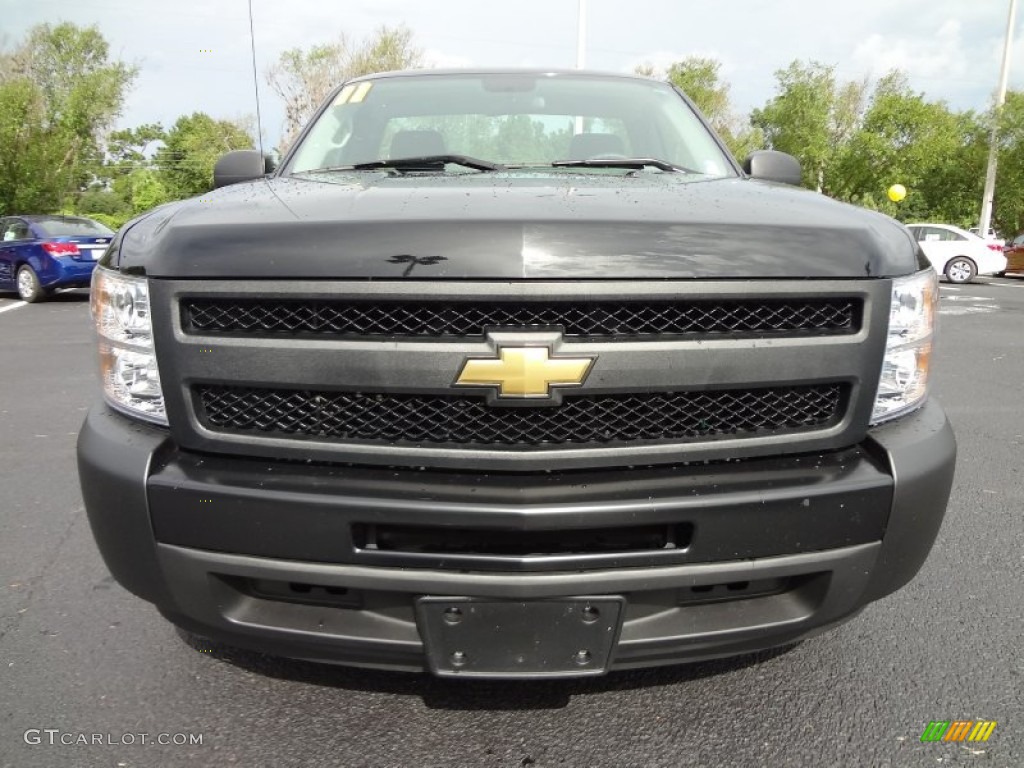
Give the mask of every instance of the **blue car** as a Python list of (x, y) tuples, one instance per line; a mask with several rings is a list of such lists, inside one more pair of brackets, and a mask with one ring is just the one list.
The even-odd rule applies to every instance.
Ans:
[(56, 215), (23, 215), (0, 218), (0, 291), (16, 290), (22, 300), (29, 302), (39, 302), (58, 288), (88, 286), (95, 264), (105, 251), (115, 233), (100, 223), (88, 218)]

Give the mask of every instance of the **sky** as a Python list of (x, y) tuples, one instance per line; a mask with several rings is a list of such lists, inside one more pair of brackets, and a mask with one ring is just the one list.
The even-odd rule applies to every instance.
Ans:
[[(772, 97), (775, 83), (773, 73), (798, 58), (833, 65), (843, 79), (877, 78), (894, 67), (907, 72), (912, 88), (956, 108), (984, 110), (991, 102), (998, 78), (1010, 0), (729, 0), (586, 0), (586, 67), (626, 73), (645, 61), (661, 67), (692, 54), (721, 60), (735, 112), (743, 116)], [(100, 26), (114, 57), (139, 66), (139, 73), (116, 127), (159, 122), (169, 127), (180, 115), (202, 110), (218, 118), (247, 118), (256, 114), (248, 0), (0, 0), (0, 44), (11, 47), (36, 23), (66, 21)], [(281, 138), (283, 105), (265, 82), (264, 72), (283, 50), (328, 42), (343, 33), (356, 40), (369, 36), (381, 24), (409, 26), (428, 63), (438, 66), (573, 68), (576, 63), (578, 0), (521, 0), (499, 3), (488, 0), (251, 0), (264, 143), (271, 147)], [(1024, 44), (1014, 47), (1009, 86), (1024, 90)], [(1017, 16), (1015, 40), (1024, 24), (1024, 9)]]

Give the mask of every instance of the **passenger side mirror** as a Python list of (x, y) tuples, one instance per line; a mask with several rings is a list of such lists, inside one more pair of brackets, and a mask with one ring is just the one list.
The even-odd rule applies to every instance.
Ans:
[(214, 167), (214, 189), (229, 185), (261, 178), (275, 169), (276, 163), (270, 158), (253, 149), (232, 151), (225, 154), (218, 159)]
[(799, 186), (802, 184), (802, 174), (799, 161), (791, 155), (773, 150), (760, 150), (752, 153), (742, 164), (743, 171), (752, 178)]

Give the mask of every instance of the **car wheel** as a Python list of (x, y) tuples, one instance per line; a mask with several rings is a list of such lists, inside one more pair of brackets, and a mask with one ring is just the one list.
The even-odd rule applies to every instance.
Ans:
[(945, 275), (951, 283), (961, 284), (970, 282), (976, 274), (977, 270), (973, 261), (966, 257), (956, 257), (947, 263), (945, 270)]
[(1003, 277), (1007, 274), (1005, 270), (1002, 271), (994, 273), (996, 277)]
[(47, 294), (41, 285), (38, 277), (34, 270), (28, 265), (22, 265), (17, 272), (17, 291), (20, 298), (24, 301), (30, 303), (40, 302)]

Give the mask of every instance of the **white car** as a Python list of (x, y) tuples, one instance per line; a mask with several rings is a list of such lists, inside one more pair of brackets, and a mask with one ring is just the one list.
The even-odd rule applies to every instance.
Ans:
[(1005, 271), (1007, 262), (1001, 246), (990, 243), (970, 232), (951, 225), (927, 223), (916, 223), (907, 225), (935, 270), (946, 277), (951, 283), (968, 283), (978, 274), (997, 274)]
[(986, 242), (993, 243), (1003, 246), (1005, 245), (1005, 239), (1000, 237), (994, 229), (990, 227), (985, 235), (982, 235), (979, 227), (971, 227), (968, 231), (983, 238)]

